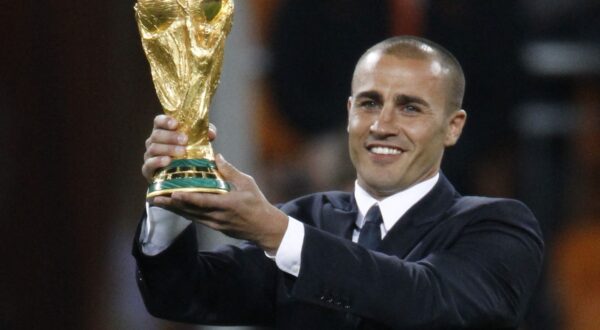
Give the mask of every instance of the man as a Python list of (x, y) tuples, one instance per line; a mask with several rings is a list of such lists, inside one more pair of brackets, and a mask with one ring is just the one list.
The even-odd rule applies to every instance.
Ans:
[[(465, 82), (460, 65), (448, 51), (430, 41), (413, 37), (397, 37), (383, 41), (367, 51), (358, 62), (352, 81), (352, 94), (348, 101), (349, 152), (358, 174), (354, 193), (332, 192), (312, 194), (276, 207), (265, 199), (251, 177), (238, 171), (219, 155), (216, 160), (219, 171), (235, 187), (229, 194), (175, 193), (170, 197), (158, 197), (153, 200), (136, 236), (134, 250), (138, 265), (138, 282), (148, 310), (154, 315), (179, 321), (209, 324), (260, 324), (285, 329), (357, 329), (516, 328), (523, 317), (541, 268), (543, 245), (537, 221), (525, 205), (513, 200), (460, 196), (439, 170), (444, 149), (457, 143), (467, 115), (461, 108)], [(183, 155), (186, 136), (176, 132), (177, 124), (171, 117), (157, 116), (153, 131), (147, 142), (143, 174), (149, 181), (156, 169), (169, 164), (171, 157)], [(208, 252), (197, 252), (194, 229), (190, 220), (247, 241), (242, 247), (227, 246)]]

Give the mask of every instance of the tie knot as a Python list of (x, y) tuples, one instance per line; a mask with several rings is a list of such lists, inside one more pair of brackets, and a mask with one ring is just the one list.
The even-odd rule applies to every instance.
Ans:
[(382, 217), (378, 204), (374, 204), (368, 211), (366, 215), (365, 216), (365, 224), (367, 223), (371, 223), (379, 225), (383, 222)]

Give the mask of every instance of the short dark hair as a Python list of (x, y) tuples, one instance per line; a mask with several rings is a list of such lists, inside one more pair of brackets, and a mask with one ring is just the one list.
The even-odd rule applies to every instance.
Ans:
[(443, 66), (449, 70), (448, 108), (454, 110), (461, 109), (466, 85), (464, 73), (460, 64), (454, 55), (442, 46), (432, 41), (422, 38), (414, 36), (398, 36), (389, 38), (378, 43), (367, 50), (360, 58), (357, 63), (357, 67), (361, 63), (366, 56), (374, 52), (378, 51), (401, 58), (432, 59), (439, 60)]

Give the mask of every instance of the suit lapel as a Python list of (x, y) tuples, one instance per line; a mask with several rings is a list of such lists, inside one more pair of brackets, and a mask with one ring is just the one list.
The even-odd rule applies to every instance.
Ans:
[(440, 174), (439, 180), (429, 193), (425, 196), (404, 214), (400, 219), (391, 229), (383, 240), (378, 250), (404, 258), (415, 246), (422, 238), (437, 222), (442, 220), (445, 212), (452, 205), (453, 201), (457, 194), (453, 187), (443, 174)]
[(347, 239), (351, 239), (358, 210), (352, 194), (348, 194), (346, 198), (329, 198), (330, 203), (325, 204), (322, 209), (322, 229), (333, 234)]

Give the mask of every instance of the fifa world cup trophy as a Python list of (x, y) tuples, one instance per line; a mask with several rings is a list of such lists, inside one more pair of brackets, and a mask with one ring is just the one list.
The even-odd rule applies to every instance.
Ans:
[(147, 197), (170, 194), (175, 191), (185, 191), (223, 193), (229, 191), (229, 186), (216, 170), (213, 151), (208, 136), (209, 118), (208, 109), (219, 82), (224, 53), (225, 40), (232, 26), (233, 12), (233, 0), (138, 0), (135, 6), (136, 19), (141, 36), (143, 48), (149, 62), (156, 92), (165, 113), (177, 119), (180, 124), (180, 130), (188, 135), (188, 144), (184, 158), (176, 159), (168, 166), (158, 171), (149, 187)]

